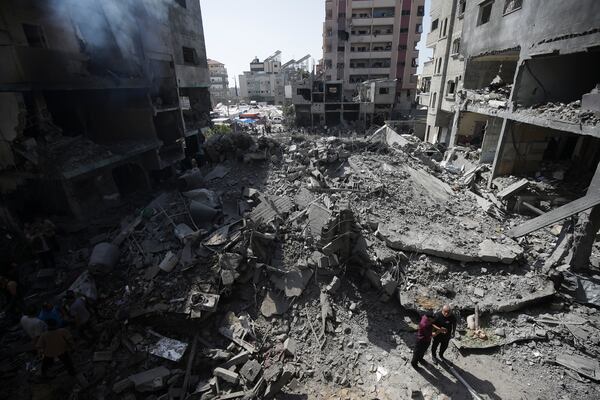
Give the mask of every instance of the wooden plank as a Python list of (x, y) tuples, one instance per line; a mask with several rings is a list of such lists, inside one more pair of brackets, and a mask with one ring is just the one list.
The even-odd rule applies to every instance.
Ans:
[(509, 236), (514, 238), (523, 236), (540, 229), (560, 221), (571, 216), (587, 210), (599, 204), (600, 204), (600, 193), (592, 193), (565, 205), (542, 215), (526, 222), (510, 230), (506, 234)]
[(500, 200), (504, 200), (506, 198), (511, 196), (528, 186), (529, 182), (527, 179), (523, 179), (509, 186), (503, 190), (498, 193), (496, 197)]

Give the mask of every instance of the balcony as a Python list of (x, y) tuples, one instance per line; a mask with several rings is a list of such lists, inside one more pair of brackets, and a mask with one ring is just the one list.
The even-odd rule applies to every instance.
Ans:
[(390, 67), (386, 68), (350, 68), (349, 71), (350, 75), (389, 75), (390, 71)]

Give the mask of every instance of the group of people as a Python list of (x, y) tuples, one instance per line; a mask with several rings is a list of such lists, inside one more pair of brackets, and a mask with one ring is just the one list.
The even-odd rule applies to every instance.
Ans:
[(424, 362), (424, 357), (432, 341), (432, 358), (434, 363), (438, 364), (440, 359), (444, 363), (448, 362), (444, 356), (449, 344), (450, 339), (454, 337), (456, 332), (457, 320), (449, 305), (444, 305), (440, 312), (434, 313), (429, 312), (421, 317), (416, 334), (417, 338), (411, 363), (412, 367), (417, 371), (421, 371), (419, 364)]
[(75, 375), (75, 369), (70, 354), (74, 344), (71, 328), (82, 338), (89, 341), (94, 339), (94, 331), (91, 325), (91, 317), (93, 308), (85, 297), (76, 295), (73, 291), (67, 291), (60, 307), (48, 302), (44, 303), (39, 311), (32, 307), (27, 310), (20, 320), (21, 327), (30, 338), (42, 358), (41, 377), (47, 377), (49, 368), (54, 364), (56, 358), (60, 359), (70, 375)]

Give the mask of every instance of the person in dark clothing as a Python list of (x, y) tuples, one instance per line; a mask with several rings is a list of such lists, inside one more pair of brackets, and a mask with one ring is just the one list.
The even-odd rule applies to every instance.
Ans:
[(439, 345), (439, 358), (444, 362), (448, 361), (444, 358), (444, 354), (448, 347), (450, 339), (455, 336), (457, 321), (455, 316), (452, 311), (451, 307), (448, 305), (444, 305), (441, 311), (435, 314), (433, 325), (434, 329), (438, 332), (433, 339), (432, 350), (432, 357), (435, 364), (439, 362), (436, 354)]
[(424, 356), (431, 342), (431, 339), (434, 334), (433, 329), (433, 325), (434, 317), (433, 313), (427, 313), (423, 315), (418, 326), (417, 333), (417, 339), (412, 359), (411, 364), (415, 370), (420, 371), (421, 367), (417, 364), (423, 361)]
[(69, 331), (64, 328), (58, 328), (57, 321), (53, 319), (49, 319), (47, 324), (48, 326), (48, 331), (42, 334), (39, 338), (36, 345), (43, 358), (42, 363), (42, 377), (48, 377), (48, 369), (54, 364), (55, 358), (60, 359), (71, 376), (76, 374), (72, 359), (69, 354), (69, 350), (73, 347), (73, 340)]

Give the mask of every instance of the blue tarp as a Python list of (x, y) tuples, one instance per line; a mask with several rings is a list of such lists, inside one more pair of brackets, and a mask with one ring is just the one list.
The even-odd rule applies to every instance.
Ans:
[(253, 119), (247, 118), (243, 119), (237, 118), (234, 120), (237, 122), (243, 123), (250, 124), (256, 123), (257, 121)]

